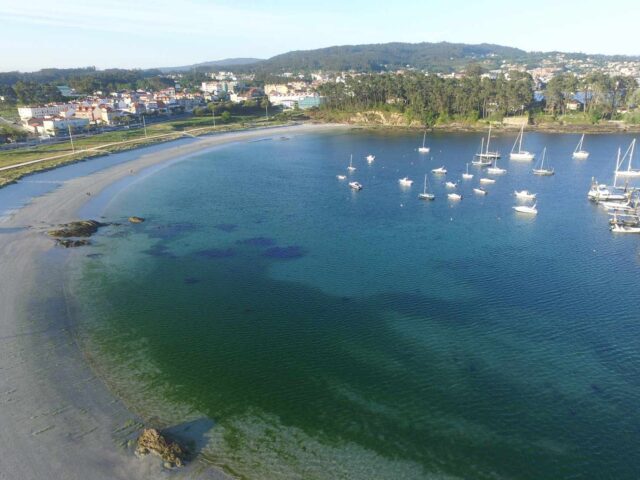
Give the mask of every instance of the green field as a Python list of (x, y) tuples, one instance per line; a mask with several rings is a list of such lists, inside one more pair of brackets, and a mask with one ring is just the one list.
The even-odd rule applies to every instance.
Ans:
[(282, 120), (274, 119), (266, 121), (264, 117), (252, 116), (233, 116), (228, 124), (217, 123), (214, 130), (211, 117), (193, 117), (153, 124), (147, 126), (147, 136), (142, 128), (110, 132), (83, 137), (78, 136), (74, 138), (75, 151), (79, 153), (74, 154), (70, 142), (66, 141), (61, 143), (4, 151), (0, 152), (0, 168), (50, 157), (61, 157), (8, 170), (0, 171), (0, 187), (15, 181), (23, 176), (28, 174), (99, 155), (137, 148), (144, 145), (172, 140), (187, 134), (196, 136), (210, 133), (214, 131), (223, 131), (240, 129), (252, 126), (281, 124)]

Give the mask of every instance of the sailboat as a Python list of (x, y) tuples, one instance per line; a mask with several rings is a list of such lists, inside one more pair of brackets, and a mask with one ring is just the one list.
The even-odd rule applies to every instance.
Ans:
[(350, 158), (350, 162), (348, 167), (347, 169), (351, 172), (356, 170), (356, 166), (355, 168), (352, 164), (353, 155), (351, 154)]
[(583, 149), (584, 134), (582, 134), (581, 138), (574, 151), (571, 158), (583, 160), (581, 159), (587, 159), (589, 156), (589, 152)]
[(418, 148), (419, 153), (429, 153), (430, 149), (430, 148), (425, 146), (426, 138), (426, 130), (424, 133), (422, 146)]
[[(624, 155), (620, 161), (616, 169), (616, 175), (624, 177), (635, 177), (640, 176), (640, 169), (632, 169), (632, 160), (636, 141), (635, 137), (631, 143)], [(619, 170), (619, 167), (621, 167), (627, 157), (628, 155), (628, 165), (627, 170)]]
[(546, 146), (543, 150), (543, 152), (541, 162), (539, 166), (539, 168), (536, 168), (532, 169), (532, 173), (536, 175), (543, 176), (549, 176), (554, 175), (555, 172), (553, 168), (546, 168), (544, 167), (544, 163), (546, 155)]
[(373, 162), (375, 159), (375, 155), (371, 154), (370, 154), (368, 155), (367, 155), (366, 159), (369, 164), (373, 163)]
[[(515, 141), (510, 154), (510, 160), (519, 160), (530, 161), (535, 158), (535, 154), (525, 150), (522, 150), (522, 145), (524, 133), (524, 125), (523, 123), (519, 134)], [(516, 152), (516, 144), (518, 148)]]
[(466, 180), (472, 179), (474, 176), (474, 175), (469, 173), (469, 163), (467, 163), (466, 166), (466, 173), (464, 173), (462, 174), (462, 178)]
[[(483, 150), (483, 144), (481, 144), (481, 148), (480, 153), (475, 154), (476, 159), (472, 163), (475, 165), (486, 166), (491, 165), (492, 161), (496, 159), (501, 158), (499, 152), (489, 150), (491, 136), (491, 125), (489, 125), (489, 130), (485, 149)], [(481, 141), (484, 142), (484, 137)]]
[(488, 191), (480, 187), (474, 187), (473, 190), (476, 194), (483, 195), (487, 195)]
[(418, 195), (418, 198), (424, 200), (432, 200), (436, 199), (434, 194), (427, 191), (428, 176), (429, 175), (425, 174), (424, 183), (424, 187), (423, 192)]
[(492, 174), (504, 174), (508, 171), (507, 170), (502, 168), (497, 167), (497, 159), (494, 159), (493, 165), (492, 166), (487, 168), (487, 173)]

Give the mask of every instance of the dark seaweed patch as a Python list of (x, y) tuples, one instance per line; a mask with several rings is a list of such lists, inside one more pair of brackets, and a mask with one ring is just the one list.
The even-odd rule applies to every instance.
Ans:
[(236, 243), (240, 245), (244, 245), (258, 247), (269, 247), (275, 245), (276, 241), (274, 239), (266, 237), (252, 237), (254, 238), (249, 238), (237, 241)]
[(236, 252), (233, 248), (221, 249), (213, 248), (211, 249), (207, 249), (199, 251), (195, 254), (198, 256), (208, 258), (226, 258), (230, 257), (235, 256)]
[(218, 224), (214, 226), (217, 229), (226, 232), (230, 232), (235, 231), (238, 227), (239, 226), (235, 224), (223, 223), (222, 224)]
[(303, 248), (299, 246), (287, 246), (285, 247), (272, 247), (266, 250), (263, 254), (265, 257), (281, 259), (293, 259), (302, 257), (306, 254)]
[(153, 238), (157, 238), (166, 239), (175, 237), (179, 235), (193, 231), (196, 228), (194, 224), (186, 222), (176, 223), (172, 224), (162, 225), (155, 226), (148, 231), (148, 235)]

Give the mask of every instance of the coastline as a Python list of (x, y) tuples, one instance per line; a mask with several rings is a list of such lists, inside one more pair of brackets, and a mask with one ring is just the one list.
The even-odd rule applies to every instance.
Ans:
[[(53, 225), (78, 220), (78, 212), (90, 200), (121, 180), (146, 175), (147, 169), (178, 160), (214, 147), (274, 135), (314, 132), (346, 127), (334, 124), (303, 124), (255, 130), (248, 130), (198, 138), (188, 145), (173, 146), (169, 142), (161, 152), (146, 152), (141, 148), (139, 156), (88, 175), (71, 179), (55, 190), (32, 199), (30, 203), (0, 219), (0, 263), (3, 268), (0, 277), (0, 375), (0, 432), (0, 439), (5, 447), (0, 463), (1, 480), (39, 478), (91, 479), (160, 478), (168, 473), (157, 459), (148, 457), (138, 459), (119, 445), (134, 437), (142, 422), (113, 396), (88, 365), (76, 343), (66, 310), (66, 304), (54, 298), (64, 297), (64, 285), (56, 283), (49, 274), (52, 269), (63, 268), (66, 256), (61, 250), (53, 250), (54, 242), (44, 232)], [(173, 478), (230, 478), (220, 471), (199, 465), (197, 470), (190, 467), (170, 473)]]

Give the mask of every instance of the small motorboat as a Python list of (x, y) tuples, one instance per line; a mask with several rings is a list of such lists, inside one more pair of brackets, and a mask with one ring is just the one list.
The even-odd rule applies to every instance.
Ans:
[(335, 177), (339, 180), (344, 180), (346, 179), (346, 175), (338, 175)]
[(366, 158), (367, 162), (370, 164), (375, 161), (375, 156), (371, 154), (369, 154)]
[(536, 204), (535, 204), (531, 206), (514, 206), (513, 208), (516, 212), (526, 214), (532, 215), (536, 215), (538, 212), (536, 206)]
[(447, 188), (455, 188), (457, 187), (457, 183), (455, 182), (448, 181), (444, 183)]
[(349, 187), (354, 190), (358, 191), (362, 189), (363, 187), (359, 182), (355, 181), (353, 182), (349, 182)]
[(443, 166), (438, 168), (432, 169), (432, 173), (437, 174), (446, 174), (447, 172), (446, 168)]
[(487, 195), (488, 192), (485, 190), (479, 187), (475, 187), (477, 188), (473, 188), (474, 193), (475, 193), (479, 195)]
[(447, 196), (449, 200), (456, 200), (454, 201), (461, 200), (463, 196), (457, 193), (449, 193)]
[(528, 190), (524, 190), (520, 191), (514, 191), (514, 195), (519, 199), (528, 200), (532, 200), (536, 198), (537, 194), (529, 192)]
[(398, 180), (398, 181), (401, 186), (408, 187), (412, 186), (413, 182), (414, 181), (408, 178), (409, 177), (405, 177)]
[(480, 179), (480, 183), (487, 184), (493, 184), (497, 181), (496, 180), (484, 177)]

